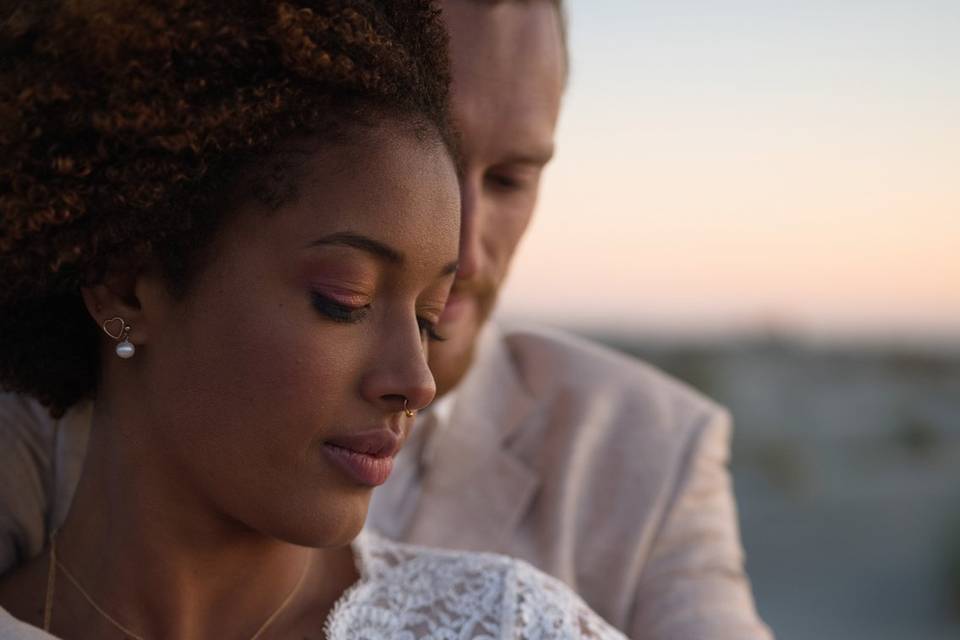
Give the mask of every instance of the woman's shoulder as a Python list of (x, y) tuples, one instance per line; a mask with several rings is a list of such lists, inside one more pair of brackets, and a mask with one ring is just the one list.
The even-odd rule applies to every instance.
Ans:
[(621, 635), (592, 612), (575, 593), (560, 581), (544, 574), (525, 562), (497, 554), (434, 549), (395, 542), (366, 531), (354, 545), (362, 578), (340, 601), (328, 621), (328, 638), (335, 640), (350, 637), (388, 638), (399, 637), (437, 637), (523, 639), (623, 639)]

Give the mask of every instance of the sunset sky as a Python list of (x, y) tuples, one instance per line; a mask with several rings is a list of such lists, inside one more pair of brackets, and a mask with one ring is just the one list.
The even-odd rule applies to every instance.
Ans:
[(537, 215), (518, 257), (500, 309), (505, 316), (531, 318), (562, 325), (589, 325), (639, 331), (717, 332), (774, 329), (806, 335), (937, 336), (960, 340), (960, 3), (955, 0), (752, 0), (652, 2), (640, 0), (575, 0), (569, 4), (573, 69), (558, 138), (558, 154), (547, 175)]

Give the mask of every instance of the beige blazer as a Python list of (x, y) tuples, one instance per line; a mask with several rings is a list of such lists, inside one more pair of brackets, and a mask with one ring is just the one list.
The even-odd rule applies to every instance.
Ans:
[(377, 492), (370, 523), (394, 538), (425, 545), (499, 552), (522, 558), (569, 584), (602, 616), (636, 640), (762, 640), (772, 636), (756, 613), (740, 543), (735, 503), (727, 467), (731, 426), (727, 412), (691, 389), (647, 365), (563, 333), (538, 330), (505, 331), (492, 327), (482, 338), (473, 368), (456, 392), (448, 424), (431, 437), (430, 452), (411, 484), (400, 473)]
[[(504, 331), (492, 326), (483, 336), (474, 366), (455, 394), (447, 423), (425, 442), (429, 456), (402, 455), (393, 478), (375, 493), (370, 524), (394, 539), (433, 546), (496, 551), (522, 558), (567, 582), (602, 616), (637, 640), (762, 640), (772, 637), (757, 616), (744, 569), (734, 501), (727, 466), (730, 423), (727, 414), (715, 404), (649, 366), (564, 334), (541, 331)], [(55, 422), (33, 403), (11, 395), (0, 395), (0, 571), (41, 552), (48, 525), (62, 523), (78, 479), (89, 430), (90, 406), (79, 407)]]

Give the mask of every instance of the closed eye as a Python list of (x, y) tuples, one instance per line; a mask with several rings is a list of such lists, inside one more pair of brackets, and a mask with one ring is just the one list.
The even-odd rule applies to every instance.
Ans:
[(524, 186), (522, 181), (509, 175), (494, 173), (492, 173), (487, 176), (488, 181), (494, 188), (505, 191), (513, 191), (521, 189)]
[(358, 307), (344, 304), (317, 292), (313, 292), (311, 296), (311, 301), (313, 305), (319, 312), (327, 317), (332, 321), (346, 323), (355, 323), (364, 319), (368, 313), (370, 305), (366, 305)]
[(428, 320), (422, 317), (417, 317), (418, 323), (422, 336), (427, 340), (441, 342), (448, 339), (437, 332), (437, 323)]

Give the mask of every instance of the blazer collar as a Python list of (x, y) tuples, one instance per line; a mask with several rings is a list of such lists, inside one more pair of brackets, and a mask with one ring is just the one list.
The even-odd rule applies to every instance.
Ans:
[(479, 337), (473, 363), (468, 374), (456, 390), (450, 426), (456, 431), (465, 431), (457, 428), (456, 421), (469, 422), (473, 428), (471, 432), (499, 448), (521, 424), (531, 410), (534, 400), (520, 375), (504, 334), (498, 326), (490, 321)]
[(526, 511), (539, 483), (538, 474), (509, 449), (510, 437), (528, 416), (534, 405), (534, 398), (524, 386), (503, 335), (491, 321), (480, 337), (471, 370), (458, 388), (449, 420), (430, 439), (420, 503), (408, 539), (417, 543), (468, 549), (506, 550), (514, 529)]

